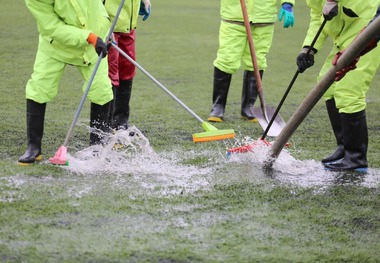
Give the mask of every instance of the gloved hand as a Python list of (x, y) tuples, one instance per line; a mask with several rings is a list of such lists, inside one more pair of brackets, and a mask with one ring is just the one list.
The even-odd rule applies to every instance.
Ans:
[(282, 7), (279, 14), (279, 21), (282, 21), (283, 16), (284, 18), (284, 23), (283, 27), (286, 28), (290, 27), (289, 26), (293, 27), (294, 23), (294, 15), (292, 9), (292, 4), (288, 3), (284, 3), (282, 6)]
[(151, 6), (150, 0), (141, 0), (140, 4), (139, 15), (143, 16), (143, 21), (147, 20), (150, 14)]
[(107, 54), (107, 46), (100, 37), (99, 37), (93, 33), (90, 33), (87, 39), (87, 41), (88, 43), (93, 45), (97, 54), (100, 55), (102, 52), (102, 58), (104, 58)]
[[(337, 71), (335, 77), (335, 81), (338, 81), (342, 79), (346, 74), (348, 72), (352, 70), (356, 69), (356, 65), (359, 60), (359, 57), (356, 57), (351, 63), (351, 64), (344, 68), (339, 71)], [(345, 51), (344, 49), (342, 52), (338, 52), (334, 57), (332, 64), (336, 66), (337, 62), (340, 57)]]
[(309, 51), (311, 52), (307, 54), (308, 48), (306, 45), (299, 54), (297, 58), (297, 64), (299, 72), (302, 73), (308, 68), (314, 65), (314, 55), (315, 53), (312, 48), (312, 50)]
[[(356, 65), (360, 58), (360, 57), (364, 55), (376, 47), (378, 42), (376, 38), (375, 38), (371, 40), (361, 52), (349, 65), (336, 72), (335, 81), (338, 81), (342, 79), (346, 74), (348, 72), (352, 70), (356, 69)], [(335, 55), (333, 60), (332, 63), (335, 67), (336, 66), (338, 61), (341, 56), (345, 51), (344, 49), (343, 51), (339, 52)]]
[(108, 52), (109, 50), (112, 46), (112, 42), (116, 43), (115, 36), (114, 37), (114, 32), (112, 32), (109, 38), (106, 43), (107, 49)]
[(322, 12), (325, 19), (329, 21), (330, 20), (338, 14), (338, 1), (336, 0), (326, 0), (326, 1), (323, 8)]

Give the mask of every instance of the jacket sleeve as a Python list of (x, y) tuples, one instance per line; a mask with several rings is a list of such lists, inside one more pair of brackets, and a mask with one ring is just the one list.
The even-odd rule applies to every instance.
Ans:
[[(308, 46), (310, 46), (317, 33), (321, 26), (323, 21), (321, 15), (321, 13), (311, 9), (310, 13), (310, 17), (309, 28), (307, 32), (307, 34), (303, 43), (303, 47)], [(316, 51), (320, 50), (323, 46), (325, 42), (329, 35), (322, 30), (314, 46), (315, 51)]]
[(281, 0), (281, 5), (285, 3), (289, 3), (293, 5), (291, 6), (295, 6), (295, 0)]
[(42, 37), (48, 37), (55, 41), (62, 43), (69, 46), (83, 46), (88, 45), (87, 40), (90, 30), (81, 29), (75, 26), (66, 24), (63, 20), (54, 10), (54, 0), (25, 0), (26, 5), (29, 10), (37, 22), (39, 32)]
[[(370, 23), (376, 19), (380, 16), (380, 4), (377, 9), (376, 13), (374, 17), (370, 22)], [(380, 33), (379, 31), (376, 37), (376, 38), (379, 43), (380, 39)]]
[(375, 15), (371, 21), (371, 22), (376, 19), (376, 18), (380, 16), (380, 4), (378, 7)]

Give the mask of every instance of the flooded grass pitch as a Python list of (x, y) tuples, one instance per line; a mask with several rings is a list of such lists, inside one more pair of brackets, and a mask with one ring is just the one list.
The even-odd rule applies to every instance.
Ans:
[[(353, 185), (371, 188), (378, 188), (380, 184), (380, 169), (369, 169), (367, 174), (351, 173), (337, 173), (324, 170), (322, 165), (314, 160), (296, 160), (285, 149), (274, 163), (271, 172), (262, 168), (264, 163), (268, 158), (268, 146), (255, 146), (253, 151), (245, 153), (236, 153), (226, 156), (226, 149), (232, 146), (227, 143), (223, 144), (226, 148), (210, 150), (205, 148), (201, 151), (185, 151), (178, 148), (172, 151), (156, 153), (150, 145), (149, 140), (134, 126), (125, 131), (119, 131), (111, 136), (105, 146), (97, 145), (86, 148), (68, 155), (69, 166), (58, 166), (67, 172), (67, 176), (56, 178), (52, 175), (45, 177), (32, 177), (21, 174), (2, 179), (8, 180), (7, 185), (11, 185), (17, 188), (39, 188), (43, 185), (55, 184), (67, 187), (67, 193), (69, 197), (79, 197), (98, 191), (98, 187), (109, 186), (109, 191), (118, 188), (129, 192), (131, 196), (155, 194), (159, 196), (191, 194), (201, 191), (212, 190), (214, 185), (247, 182), (257, 184), (266, 183), (298, 188), (324, 188), (336, 185)], [(235, 140), (234, 145), (244, 145), (253, 139), (245, 138), (240, 142)], [(2, 201), (6, 201), (3, 191)], [(49, 165), (47, 160), (42, 165)], [(12, 197), (8, 200), (12, 200), (17, 197)]]
[[(269, 147), (258, 147), (255, 151), (244, 154), (234, 154), (227, 158), (225, 150), (232, 145), (221, 144), (220, 148), (211, 150), (204, 147), (199, 151), (186, 151), (179, 148), (157, 154), (150, 145), (148, 139), (134, 126), (128, 130), (113, 134), (107, 146), (94, 146), (75, 152), (69, 150), (69, 166), (60, 166), (54, 168), (65, 171), (64, 175), (32, 176), (21, 173), (0, 178), (2, 221), (0, 244), (0, 257), (7, 262), (34, 261), (46, 260), (72, 262), (84, 261), (121, 262), (129, 261), (134, 262), (162, 261), (177, 262), (225, 262), (232, 258), (244, 261), (254, 258), (276, 262), (302, 244), (290, 258), (294, 261), (306, 258), (312, 262), (321, 258), (331, 259), (331, 254), (340, 259), (349, 258), (359, 261), (373, 258), (375, 254), (366, 252), (377, 251), (379, 226), (374, 218), (380, 214), (373, 209), (379, 205), (379, 170), (371, 169), (367, 175), (341, 175), (325, 171), (318, 162), (311, 160), (301, 161), (294, 158), (286, 151), (282, 152), (269, 174), (261, 168)], [(351, 246), (359, 242), (360, 246), (356, 251), (351, 251)], [(322, 251), (320, 246), (321, 242), (325, 243)], [(46, 162), (38, 165), (51, 166)]]
[[(88, 147), (89, 101), (85, 103), (73, 136), (68, 144), (69, 166), (53, 166), (47, 161), (62, 143), (82, 95), (83, 78), (75, 67), (66, 67), (57, 97), (47, 106), (43, 143), (44, 162), (27, 167), (18, 166), (17, 160), (26, 148), (25, 86), (32, 72), (38, 41), (36, 22), (22, 0), (3, 1), (0, 11), (0, 27), (3, 34), (3, 48), (0, 78), (2, 87), (0, 129), (0, 262), (100, 262), (104, 263), (127, 262), (352, 262), (378, 262), (380, 257), (380, 203), (379, 174), (380, 129), (378, 84), (380, 75), (376, 75), (368, 94), (366, 112), (368, 119), (369, 138), (368, 157), (370, 168), (366, 175), (330, 173), (324, 170), (319, 161), (335, 143), (323, 100), (316, 105), (291, 139), (292, 147), (283, 151), (269, 172), (261, 169), (268, 149), (226, 157), (226, 149), (243, 144), (246, 134), (256, 139), (263, 132), (260, 125), (240, 120), (243, 69), (239, 70), (232, 79), (224, 122), (214, 125), (219, 129), (234, 129), (238, 139), (198, 144), (191, 142), (191, 133), (203, 131), (198, 123), (139, 71), (134, 78), (130, 120), (145, 136), (116, 135), (111, 139), (121, 147)], [(217, 49), (220, 18), (218, 1), (182, 1), (166, 0), (155, 3), (151, 21), (138, 24), (138, 62), (204, 119), (209, 115), (212, 88), (212, 65)], [(297, 68), (294, 60), (304, 39), (310, 13), (305, 1), (297, 1), (296, 28), (283, 30), (282, 23), (275, 23), (276, 32), (268, 59), (268, 66), (263, 80), (265, 97), (269, 106), (276, 106)], [(330, 51), (332, 44), (318, 51), (314, 66), (299, 77), (280, 112), (286, 122), (316, 83), (318, 73)]]

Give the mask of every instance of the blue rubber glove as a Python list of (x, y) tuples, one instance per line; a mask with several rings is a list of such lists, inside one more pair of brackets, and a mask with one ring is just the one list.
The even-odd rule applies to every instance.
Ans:
[(284, 23), (283, 27), (286, 28), (290, 27), (289, 26), (293, 27), (294, 23), (294, 15), (292, 9), (292, 5), (289, 3), (284, 3), (282, 6), (279, 16), (279, 21), (282, 21), (283, 16), (284, 18)]
[(141, 0), (139, 12), (139, 15), (143, 16), (143, 21), (147, 20), (150, 14), (151, 6), (150, 0)]

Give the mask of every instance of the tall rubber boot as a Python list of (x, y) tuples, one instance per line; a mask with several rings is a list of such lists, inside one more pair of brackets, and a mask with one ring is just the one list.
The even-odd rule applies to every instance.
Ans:
[(46, 103), (41, 104), (27, 98), (27, 135), (28, 147), (25, 153), (19, 158), (18, 163), (22, 165), (27, 165), (35, 162), (36, 161), (41, 161), (42, 159), (41, 147), (41, 143), (43, 135), (44, 125), (44, 120), (46, 107)]
[(326, 107), (330, 121), (336, 140), (337, 144), (337, 147), (335, 151), (330, 155), (322, 159), (322, 164), (326, 164), (338, 161), (344, 157), (344, 150), (343, 141), (342, 128), (341, 117), (339, 113), (339, 111), (336, 107), (335, 101), (336, 100), (332, 99), (325, 102), (326, 106)]
[(116, 94), (116, 90), (118, 87), (113, 85), (112, 88), (113, 94), (113, 98), (110, 102), (110, 107), (108, 119), (108, 126), (111, 128), (113, 128), (113, 119), (115, 107), (115, 100)]
[[(253, 107), (258, 95), (257, 86), (257, 81), (255, 75), (253, 71), (246, 71), (248, 70), (244, 71), (243, 82), (242, 94), (241, 109), (241, 114), (242, 118), (247, 120), (250, 122), (257, 122), (257, 118), (254, 116)], [(262, 70), (259, 71), (259, 72), (262, 79), (263, 74)]]
[(103, 105), (99, 105), (94, 103), (91, 103), (90, 123), (91, 130), (90, 137), (90, 145), (94, 145), (106, 143), (105, 140), (106, 134), (111, 132), (111, 130), (109, 126), (108, 127), (109, 122), (108, 118), (110, 109), (111, 101)]
[(124, 129), (124, 130), (128, 129), (128, 124), (130, 112), (130, 106), (129, 104), (131, 96), (133, 79), (129, 79), (131, 80), (120, 80), (119, 85), (120, 86), (116, 88), (115, 97), (115, 108), (113, 114), (113, 128), (117, 130)]
[(346, 171), (367, 172), (368, 168), (367, 158), (368, 138), (368, 133), (365, 110), (359, 112), (351, 114), (341, 113), (343, 141), (344, 149), (345, 153), (343, 159), (339, 162), (328, 164), (325, 165), (325, 169), (333, 171)]
[(214, 68), (213, 93), (213, 103), (210, 115), (209, 116), (208, 121), (215, 122), (223, 122), (223, 118), (224, 116), (228, 93), (231, 81), (232, 75), (224, 72), (215, 67)]

